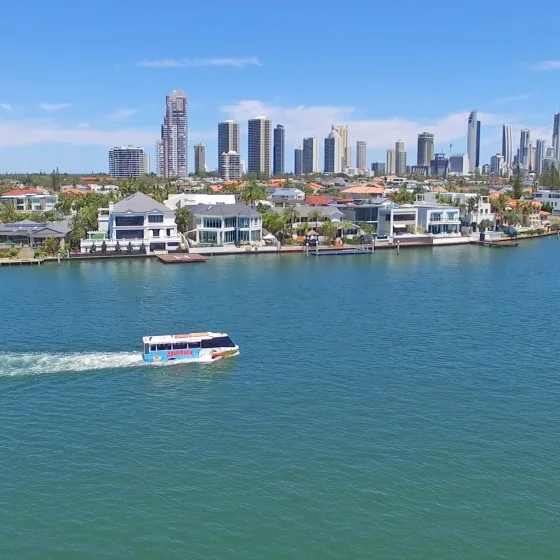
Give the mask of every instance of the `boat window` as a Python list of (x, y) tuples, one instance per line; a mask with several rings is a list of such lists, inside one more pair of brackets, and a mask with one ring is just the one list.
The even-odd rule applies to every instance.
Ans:
[(144, 354), (145, 354), (149, 353), (150, 349), (150, 345), (148, 344), (144, 344)]
[(157, 346), (157, 350), (160, 351), (164, 351), (171, 350), (171, 344), (158, 344)]
[(201, 342), (199, 341), (192, 341), (194, 342), (190, 342), (188, 346), (189, 346), (190, 349), (196, 349), (201, 348)]
[(235, 345), (228, 336), (223, 337), (214, 337), (216, 338), (202, 340), (202, 348), (230, 347), (235, 347)]
[(155, 344), (150, 346), (150, 351), (153, 352), (157, 350), (157, 346)]
[(185, 342), (181, 343), (174, 343), (173, 345), (173, 349), (176, 350), (184, 350), (188, 348), (188, 344)]

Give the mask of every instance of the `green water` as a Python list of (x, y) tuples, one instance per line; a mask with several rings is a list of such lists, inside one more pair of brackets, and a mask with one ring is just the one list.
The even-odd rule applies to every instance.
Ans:
[[(299, 256), (217, 257), (202, 265), (165, 266), (155, 262), (98, 262), (0, 270), (2, 293), (0, 333), (0, 559), (366, 559), (560, 559), (560, 371), (559, 364), (560, 241), (545, 239), (502, 250), (469, 247), (378, 252), (373, 256), (306, 258)], [(208, 329), (226, 331), (241, 347), (241, 356), (213, 365), (144, 366), (139, 357), (141, 336)]]

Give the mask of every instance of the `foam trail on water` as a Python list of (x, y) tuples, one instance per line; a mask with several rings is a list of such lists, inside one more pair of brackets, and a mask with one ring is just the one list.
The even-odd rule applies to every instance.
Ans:
[(63, 372), (79, 372), (137, 366), (144, 363), (140, 354), (131, 352), (99, 353), (95, 352), (85, 353), (0, 353), (0, 376), (36, 375)]

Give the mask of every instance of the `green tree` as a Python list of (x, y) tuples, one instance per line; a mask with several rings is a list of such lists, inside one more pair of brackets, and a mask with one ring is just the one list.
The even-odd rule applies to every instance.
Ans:
[(244, 188), (241, 194), (241, 197), (243, 201), (253, 207), (257, 201), (266, 199), (266, 191), (265, 187), (257, 183), (252, 181), (248, 186)]
[(515, 178), (513, 183), (512, 194), (514, 199), (518, 200), (522, 198), (523, 194), (523, 181), (521, 176), (519, 172), (515, 175)]
[(320, 222), (322, 222), (323, 215), (322, 214), (319, 210), (315, 209), (311, 210), (308, 216), (308, 220), (312, 225), (315, 228), (319, 227)]
[(7, 223), (13, 223), (18, 221), (18, 214), (13, 205), (9, 203), (0, 204), (0, 222)]
[(55, 238), (48, 238), (44, 240), (43, 246), (44, 252), (48, 255), (54, 255), (58, 252), (59, 248), (59, 241)]
[(319, 233), (323, 236), (329, 239), (332, 245), (333, 240), (335, 239), (338, 232), (339, 226), (335, 223), (331, 221), (327, 221), (322, 224), (319, 229)]
[(284, 228), (285, 223), (282, 216), (276, 212), (269, 210), (263, 217), (263, 224), (266, 229), (271, 233), (275, 235), (282, 231)]
[(175, 222), (177, 225), (179, 232), (184, 234), (189, 231), (191, 225), (192, 215), (190, 211), (187, 207), (181, 207), (176, 210), (175, 215)]
[(484, 231), (493, 229), (494, 225), (494, 224), (491, 220), (485, 219), (481, 221), (479, 225), (479, 229), (480, 231)]
[(299, 216), (299, 212), (297, 210), (294, 206), (290, 205), (285, 208), (282, 214), (284, 220), (285, 228), (289, 225), (289, 229), (290, 233), (293, 233), (293, 229), (294, 223), (298, 220)]

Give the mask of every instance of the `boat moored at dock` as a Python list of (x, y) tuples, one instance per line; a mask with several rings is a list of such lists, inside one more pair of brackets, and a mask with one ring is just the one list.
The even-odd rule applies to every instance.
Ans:
[(239, 348), (226, 333), (201, 332), (196, 333), (143, 337), (143, 360), (150, 363), (183, 362), (204, 362), (208, 363), (222, 359), (239, 355)]

